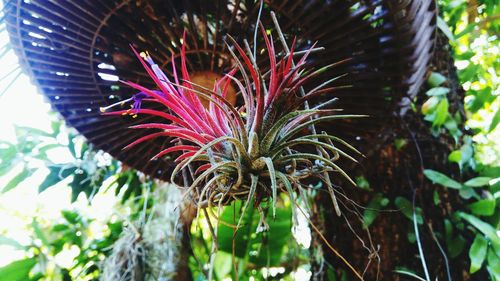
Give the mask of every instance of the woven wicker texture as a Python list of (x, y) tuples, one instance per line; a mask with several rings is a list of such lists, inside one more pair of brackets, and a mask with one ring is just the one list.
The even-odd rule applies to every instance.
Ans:
[[(255, 24), (260, 5), (258, 1), (233, 0), (227, 1), (194, 0), (190, 1), (140, 0), (133, 1), (65, 0), (22, 0), (5, 2), (7, 26), (13, 46), (23, 67), (52, 105), (71, 126), (75, 128), (97, 147), (109, 153), (127, 165), (159, 178), (167, 178), (172, 165), (169, 159), (150, 161), (150, 157), (171, 144), (169, 139), (157, 139), (126, 151), (121, 148), (148, 132), (128, 129), (130, 125), (145, 121), (144, 117), (133, 118), (128, 116), (100, 116), (99, 108), (128, 98), (135, 93), (115, 80), (128, 80), (152, 87), (152, 83), (128, 45), (132, 44), (140, 51), (148, 51), (167, 73), (170, 69), (170, 54), (180, 54), (182, 32), (186, 30), (188, 67), (191, 72), (222, 74), (232, 65), (224, 38), (228, 33), (241, 42), (246, 38), (253, 44)], [(423, 81), (433, 49), (437, 13), (434, 0), (370, 1), (296, 0), (292, 1), (265, 1), (261, 19), (275, 36), (274, 26), (270, 18), (270, 10), (275, 11), (283, 31), (290, 43), (297, 36), (298, 49), (304, 49), (316, 42), (326, 51), (315, 53), (308, 62), (319, 67), (341, 60), (351, 59), (318, 78), (318, 83), (334, 76), (347, 73), (345, 77), (335, 82), (334, 86), (351, 86), (330, 94), (340, 98), (335, 108), (342, 108), (348, 113), (368, 114), (372, 117), (362, 120), (336, 122), (320, 128), (353, 142), (371, 142), (387, 121), (397, 114), (404, 113)], [(255, 43), (259, 52), (264, 44), (259, 35)], [(266, 68), (265, 61), (261, 60), (261, 68)], [(275, 45), (280, 46), (277, 39)]]

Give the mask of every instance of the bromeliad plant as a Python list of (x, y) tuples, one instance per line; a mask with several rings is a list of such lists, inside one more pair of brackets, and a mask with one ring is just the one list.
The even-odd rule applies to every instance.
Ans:
[[(172, 54), (172, 81), (167, 77), (147, 53), (139, 53), (134, 49), (136, 55), (159, 89), (151, 90), (132, 82), (122, 82), (141, 92), (129, 100), (134, 102), (132, 109), (104, 113), (109, 115), (132, 114), (153, 115), (164, 119), (165, 123), (150, 123), (133, 126), (134, 129), (158, 129), (158, 132), (141, 137), (126, 147), (130, 147), (158, 137), (172, 137), (176, 145), (158, 152), (152, 159), (176, 152), (182, 154), (174, 160), (177, 164), (171, 176), (172, 183), (180, 179), (179, 173), (191, 166), (195, 166), (187, 192), (197, 205), (199, 210), (206, 207), (227, 205), (234, 200), (245, 200), (244, 211), (252, 200), (256, 205), (265, 200), (271, 200), (274, 215), (278, 191), (283, 190), (293, 196), (294, 190), (301, 189), (306, 179), (316, 177), (325, 182), (334, 199), (333, 189), (328, 176), (329, 172), (337, 172), (354, 184), (352, 180), (335, 162), (341, 156), (356, 161), (334, 144), (339, 143), (357, 152), (353, 147), (337, 137), (323, 133), (315, 133), (314, 124), (343, 118), (360, 117), (359, 115), (338, 115), (336, 110), (322, 109), (335, 100), (334, 98), (309, 109), (308, 102), (313, 98), (336, 90), (328, 85), (341, 77), (335, 77), (305, 92), (301, 86), (334, 65), (315, 70), (307, 68), (307, 59), (314, 47), (302, 52), (295, 52), (295, 39), (290, 51), (284, 54), (277, 54), (271, 36), (267, 36), (264, 27), (259, 25), (267, 48), (269, 71), (262, 73), (246, 42), (246, 51), (229, 36), (233, 48), (228, 47), (236, 66), (209, 89), (192, 83), (187, 69), (184, 43), (181, 52), (181, 78), (177, 75), (176, 64)], [(235, 85), (243, 102), (243, 106), (233, 106), (226, 99), (228, 88)], [(163, 104), (167, 110), (163, 111), (141, 108), (142, 100)], [(208, 106), (204, 108), (201, 98), (209, 101)], [(296, 55), (302, 55), (297, 63), (293, 60)]]

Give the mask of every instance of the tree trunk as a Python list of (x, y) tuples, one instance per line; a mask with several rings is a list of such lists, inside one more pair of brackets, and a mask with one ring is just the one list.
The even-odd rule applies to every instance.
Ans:
[[(345, 186), (343, 191), (348, 198), (366, 207), (376, 192), (391, 200), (369, 228), (369, 233), (362, 229), (362, 223), (353, 210), (363, 214), (363, 209), (344, 199), (343, 217), (336, 217), (327, 193), (323, 194), (319, 201), (324, 212), (326, 237), (333, 246), (361, 273), (366, 269), (365, 280), (410, 280), (413, 279), (394, 272), (397, 267), (405, 267), (425, 278), (417, 243), (408, 241), (408, 233), (414, 230), (413, 221), (404, 216), (394, 203), (397, 197), (403, 197), (412, 202), (415, 198), (415, 206), (423, 209), (423, 223), (419, 227), (420, 240), (431, 280), (448, 280), (446, 260), (447, 258), (450, 273), (453, 280), (469, 280), (467, 251), (463, 251), (460, 256), (452, 260), (448, 257), (444, 237), (437, 233), (444, 233), (443, 221), (455, 210), (463, 209), (464, 205), (457, 192), (433, 185), (423, 177), (423, 169), (434, 169), (456, 178), (460, 177), (458, 169), (448, 162), (448, 154), (459, 146), (447, 133), (435, 138), (430, 131), (430, 123), (425, 122), (421, 113), (409, 110), (404, 117), (395, 118), (379, 136), (378, 141), (370, 144), (370, 152), (365, 160), (353, 170), (363, 170), (363, 175), (369, 182), (371, 191)], [(451, 90), (448, 96), (451, 113), (459, 112), (464, 121), (463, 97), (464, 93), (459, 82), (447, 38), (439, 32), (431, 69), (448, 77), (447, 85)], [(340, 275), (340, 270), (348, 268), (322, 243), (327, 263)], [(426, 85), (421, 90), (416, 103), (418, 110), (425, 99)], [(434, 204), (434, 190), (439, 194), (440, 203)], [(396, 139), (405, 145), (397, 149), (395, 143)], [(357, 280), (353, 275), (349, 280)], [(353, 230), (360, 236), (354, 235)]]

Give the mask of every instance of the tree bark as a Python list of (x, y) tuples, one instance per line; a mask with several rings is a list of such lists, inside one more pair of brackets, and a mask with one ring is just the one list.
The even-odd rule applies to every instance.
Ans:
[[(353, 171), (361, 169), (364, 176), (370, 184), (371, 191), (345, 186), (343, 192), (347, 195), (344, 199), (343, 218), (339, 218), (335, 214), (327, 194), (323, 194), (319, 201), (325, 211), (324, 218), (332, 218), (325, 223), (326, 229), (326, 237), (360, 273), (366, 269), (365, 280), (412, 280), (407, 277), (393, 272), (398, 267), (405, 267), (415, 272), (420, 276), (425, 277), (417, 243), (409, 242), (408, 233), (414, 229), (412, 221), (403, 215), (393, 201), (398, 197), (403, 197), (411, 201), (415, 197), (415, 206), (422, 208), (424, 223), (419, 226), (420, 240), (426, 263), (431, 279), (448, 280), (446, 257), (452, 280), (469, 280), (467, 251), (463, 251), (460, 256), (452, 260), (448, 257), (444, 237), (437, 233), (444, 233), (443, 221), (455, 210), (464, 209), (464, 203), (456, 192), (432, 184), (423, 177), (423, 169), (433, 169), (460, 179), (459, 170), (448, 162), (448, 154), (459, 146), (451, 137), (444, 134), (438, 137), (431, 136), (430, 125), (418, 111), (409, 111), (405, 116), (396, 118), (379, 134), (379, 139), (370, 143), (368, 157)], [(446, 86), (451, 90), (448, 96), (451, 113), (459, 112), (463, 121), (465, 116), (463, 104), (464, 92), (459, 82), (447, 38), (439, 32), (431, 69), (448, 77)], [(376, 193), (381, 193), (391, 201), (378, 216), (367, 232), (362, 229), (359, 216), (348, 209), (357, 210), (362, 214), (364, 210), (348, 202), (347, 198), (366, 206)], [(323, 244), (326, 260), (339, 275), (342, 268), (347, 270), (345, 265)], [(424, 102), (427, 88), (423, 86), (416, 102), (417, 108)], [(394, 144), (396, 139), (403, 140), (406, 144), (398, 150)], [(435, 205), (433, 198), (435, 190), (439, 193), (440, 203)], [(354, 234), (353, 229), (358, 234), (360, 239)], [(348, 280), (357, 280), (353, 276)]]

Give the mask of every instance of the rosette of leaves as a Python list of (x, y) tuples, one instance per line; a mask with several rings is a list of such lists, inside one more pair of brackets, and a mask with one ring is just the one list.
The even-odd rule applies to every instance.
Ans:
[[(263, 73), (259, 68), (247, 42), (243, 48), (232, 37), (228, 36), (232, 46), (228, 46), (234, 62), (234, 68), (217, 81), (211, 89), (192, 83), (186, 65), (184, 44), (181, 51), (181, 77), (177, 73), (175, 59), (172, 53), (171, 65), (173, 77), (167, 77), (147, 53), (139, 53), (134, 49), (136, 55), (157, 86), (157, 90), (151, 90), (132, 82), (122, 82), (140, 91), (128, 101), (134, 101), (131, 109), (103, 113), (112, 115), (129, 114), (145, 114), (163, 118), (165, 123), (149, 123), (131, 126), (135, 129), (155, 129), (159, 131), (140, 138), (128, 145), (125, 149), (155, 138), (164, 137), (174, 138), (172, 142), (177, 144), (152, 155), (152, 160), (175, 152), (181, 154), (174, 160), (177, 164), (171, 176), (171, 182), (184, 181), (186, 192), (199, 208), (227, 205), (234, 200), (244, 200), (244, 211), (250, 202), (257, 205), (263, 201), (271, 201), (274, 215), (278, 191), (288, 192), (293, 199), (294, 191), (305, 187), (307, 179), (315, 177), (323, 181), (333, 197), (333, 188), (328, 175), (335, 172), (354, 184), (350, 177), (336, 163), (341, 156), (355, 161), (349, 154), (339, 148), (338, 143), (359, 154), (353, 147), (337, 137), (315, 131), (314, 125), (321, 122), (329, 122), (337, 119), (360, 117), (360, 115), (340, 115), (338, 110), (324, 108), (336, 99), (332, 99), (312, 107), (307, 104), (313, 98), (330, 93), (338, 89), (329, 85), (342, 76), (337, 76), (305, 91), (303, 85), (335, 65), (329, 65), (319, 69), (310, 69), (307, 65), (307, 58), (314, 49), (314, 45), (305, 51), (295, 52), (295, 41), (289, 50), (277, 54), (273, 41), (261, 24), (260, 28), (266, 47), (269, 70)], [(226, 99), (229, 86), (235, 86), (244, 103), (240, 106), (234, 106)], [(165, 107), (165, 112), (141, 107), (143, 102), (159, 103)], [(190, 183), (185, 182), (185, 175), (189, 175)], [(202, 105), (202, 99), (208, 101), (208, 106)]]

